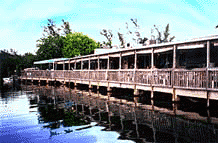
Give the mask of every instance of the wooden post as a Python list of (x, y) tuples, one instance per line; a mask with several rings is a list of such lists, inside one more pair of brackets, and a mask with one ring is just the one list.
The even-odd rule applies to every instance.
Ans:
[(135, 105), (137, 105), (138, 101), (139, 96), (138, 98), (139, 94), (139, 90), (136, 89), (136, 85), (135, 84), (134, 93), (133, 92), (134, 96), (133, 94), (134, 98)]
[(76, 70), (76, 62), (75, 60), (74, 66), (74, 70)]
[(207, 41), (207, 68), (209, 68), (210, 62), (210, 41)]
[(110, 87), (108, 83), (107, 92), (108, 100), (110, 100), (111, 92), (112, 94), (112, 89)]
[(210, 98), (208, 89), (209, 87), (209, 74), (208, 69), (210, 65), (210, 41), (207, 41), (207, 65), (206, 69), (207, 81), (207, 86), (206, 84), (207, 92), (206, 90), (207, 94), (207, 109), (209, 106), (209, 100)]
[(108, 55), (107, 68), (106, 75), (106, 79), (108, 82), (108, 78), (109, 66), (109, 60), (110, 58), (108, 53)]
[(119, 82), (121, 82), (121, 70), (122, 58), (122, 53), (120, 52), (119, 65), (119, 80), (118, 78)]
[(91, 92), (92, 88), (91, 82), (89, 80), (89, 96), (91, 96)]
[(176, 47), (177, 49), (176, 45), (174, 45), (173, 50), (173, 67), (171, 77), (171, 83), (173, 88), (172, 101), (177, 101), (178, 100), (177, 96), (175, 92), (174, 86), (175, 82), (174, 84), (175, 80), (175, 70), (177, 66), (176, 63)]
[(70, 59), (68, 65), (68, 70), (70, 70)]
[(98, 56), (98, 71), (100, 68), (100, 62), (99, 64), (100, 60)]
[(81, 70), (83, 70), (83, 61), (81, 61)]
[(176, 52), (177, 48), (176, 45), (174, 45), (173, 50), (173, 69), (177, 68), (176, 61), (177, 56), (176, 58)]
[(137, 57), (136, 50), (134, 50), (134, 57), (135, 55), (134, 64), (134, 82), (136, 82), (136, 76), (137, 62)]
[(154, 66), (154, 48), (152, 48), (151, 57), (151, 67), (153, 70)]

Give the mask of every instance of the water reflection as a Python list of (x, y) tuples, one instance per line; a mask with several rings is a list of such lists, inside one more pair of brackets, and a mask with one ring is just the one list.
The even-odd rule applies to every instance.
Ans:
[[(38, 106), (39, 114), (39, 123), (47, 123), (43, 128), (50, 128), (51, 130), (63, 127), (78, 126), (83, 125), (75, 130), (84, 130), (98, 126), (103, 126), (102, 131), (115, 131), (121, 135), (117, 138), (120, 140), (131, 140), (137, 142), (218, 142), (218, 127), (217, 129), (218, 122), (217, 118), (211, 118), (208, 112), (206, 117), (197, 115), (194, 111), (187, 110), (186, 113), (182, 105), (172, 104), (169, 105), (170, 109), (164, 109), (157, 106), (151, 107), (151, 105), (142, 105), (136, 108), (134, 104), (123, 104), (116, 101), (105, 100), (99, 97), (89, 96), (89, 93), (84, 91), (75, 90), (62, 86), (57, 88), (50, 86), (36, 86), (33, 85), (24, 87), (28, 90), (33, 91), (29, 96), (32, 107)], [(71, 129), (66, 129), (61, 133), (70, 133), (74, 131)], [(61, 134), (55, 131), (50, 133), (53, 135)], [(90, 124), (90, 123), (94, 121), (98, 124)], [(180, 108), (184, 110), (177, 110)], [(194, 114), (190, 114), (191, 111)]]

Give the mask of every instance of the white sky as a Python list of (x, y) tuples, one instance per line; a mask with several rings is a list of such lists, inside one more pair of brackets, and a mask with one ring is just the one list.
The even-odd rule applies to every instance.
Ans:
[(125, 23), (128, 22), (130, 26), (131, 24), (130, 18), (137, 18), (139, 24), (144, 37), (150, 38), (151, 28), (156, 25), (163, 29), (169, 22), (170, 26), (170, 33), (177, 38), (173, 41), (182, 41), (189, 39), (211, 35), (217, 35), (218, 31), (215, 27), (218, 23), (217, 13), (218, 1), (216, 0), (180, 0), (182, 1), (169, 0), (165, 1), (161, 0), (138, 0), (98, 1), (94, 0), (90, 1), (70, 0), (12, 0), (4, 0), (0, 2), (0, 16), (1, 20), (0, 25), (0, 44), (1, 42), (0, 50), (7, 49), (14, 49), (18, 51), (18, 54), (23, 54), (27, 52), (35, 53), (37, 49), (36, 46), (36, 40), (42, 37), (43, 27), (47, 25), (47, 19), (53, 19), (58, 24), (62, 24), (61, 19), (64, 19), (70, 22), (72, 31), (83, 32), (96, 40), (101, 42), (105, 40), (105, 37), (99, 34), (102, 28), (111, 29), (115, 37), (113, 39), (113, 44), (119, 44), (117, 33), (118, 30), (125, 31)]

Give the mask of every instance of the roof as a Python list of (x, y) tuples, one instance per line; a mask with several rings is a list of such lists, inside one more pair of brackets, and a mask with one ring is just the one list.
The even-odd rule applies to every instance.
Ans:
[(59, 61), (65, 61), (71, 59), (69, 58), (58, 58), (54, 59), (51, 59), (47, 60), (39, 61), (34, 62), (34, 64), (44, 64), (51, 63)]

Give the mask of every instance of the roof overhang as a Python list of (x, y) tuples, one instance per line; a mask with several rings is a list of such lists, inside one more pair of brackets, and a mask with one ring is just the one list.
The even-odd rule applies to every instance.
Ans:
[(61, 61), (66, 61), (70, 59), (71, 58), (55, 58), (57, 59), (52, 59), (39, 61), (34, 62), (34, 64), (47, 64), (56, 62)]

